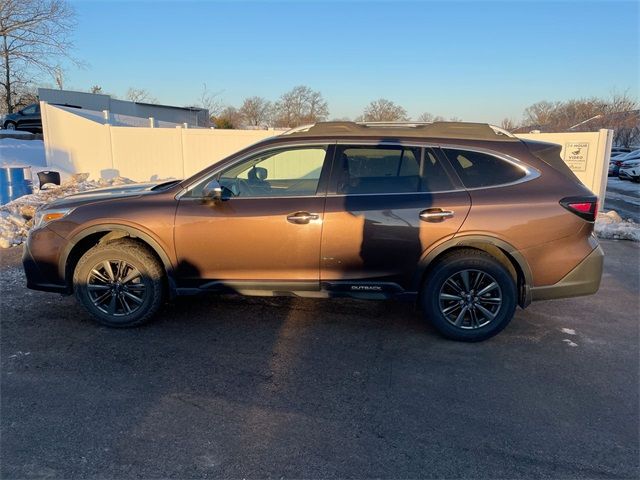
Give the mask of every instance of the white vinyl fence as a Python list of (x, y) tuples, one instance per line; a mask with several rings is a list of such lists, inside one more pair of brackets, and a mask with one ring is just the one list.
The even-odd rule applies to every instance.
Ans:
[[(173, 124), (134, 117), (117, 117), (104, 112), (97, 112), (54, 106), (41, 101), (47, 167), (65, 174), (89, 173), (91, 179), (110, 178), (119, 175), (137, 181), (145, 181), (170, 178), (185, 178), (237, 151), (249, 145), (283, 132), (272, 130), (234, 130), (192, 129)], [(603, 206), (606, 186), (608, 164), (613, 134), (612, 129), (593, 132), (519, 134), (517, 137), (560, 144), (562, 148), (562, 157), (581, 181), (599, 197)], [(130, 126), (139, 124), (154, 125), (154, 127)]]
[[(121, 176), (137, 181), (145, 181), (170, 178), (185, 178), (243, 148), (260, 140), (282, 133), (274, 130), (224, 130), (184, 128), (180, 125), (154, 122), (155, 127), (136, 127), (111, 125), (117, 121), (104, 113), (55, 106), (41, 102), (47, 168), (59, 171), (63, 174), (88, 173), (94, 179)], [(149, 125), (149, 119), (142, 119)]]

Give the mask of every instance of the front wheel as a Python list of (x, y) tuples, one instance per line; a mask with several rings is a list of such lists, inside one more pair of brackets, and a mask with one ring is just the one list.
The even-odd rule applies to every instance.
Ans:
[(516, 285), (509, 271), (493, 257), (483, 251), (466, 249), (445, 256), (434, 266), (424, 284), (421, 300), (425, 316), (442, 335), (455, 340), (473, 342), (485, 340), (497, 334), (508, 325), (514, 314), (517, 296)]
[(162, 304), (164, 289), (164, 269), (150, 251), (136, 241), (124, 239), (104, 244), (99, 244), (87, 251), (78, 262), (74, 274), (74, 288), (76, 297), (79, 302), (98, 323), (111, 327), (131, 327), (141, 325), (150, 319), (158, 310)]
[(13, 122), (8, 121), (7, 123), (6, 121), (4, 128), (7, 130), (16, 130), (16, 124)]

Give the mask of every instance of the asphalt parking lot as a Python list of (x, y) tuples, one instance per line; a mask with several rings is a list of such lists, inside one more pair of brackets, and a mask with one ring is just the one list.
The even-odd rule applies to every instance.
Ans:
[(202, 297), (182, 299), (167, 307), (157, 321), (142, 329), (114, 330), (94, 325), (71, 298), (26, 290), (19, 262), (20, 248), (1, 250), (1, 478), (265, 477), (362, 478), (637, 478), (639, 473), (639, 284), (640, 244), (622, 241), (604, 241), (606, 271), (601, 289), (596, 296), (535, 304), (525, 311), (518, 311), (512, 324), (498, 337), (480, 344), (463, 344), (441, 339), (407, 304), (275, 298)]

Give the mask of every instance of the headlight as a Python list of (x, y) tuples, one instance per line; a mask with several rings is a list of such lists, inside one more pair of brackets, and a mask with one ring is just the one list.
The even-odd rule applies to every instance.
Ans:
[(34, 221), (34, 228), (38, 228), (51, 221), (60, 219), (64, 217), (70, 213), (75, 209), (71, 208), (61, 208), (59, 209), (47, 209), (37, 210), (35, 214)]

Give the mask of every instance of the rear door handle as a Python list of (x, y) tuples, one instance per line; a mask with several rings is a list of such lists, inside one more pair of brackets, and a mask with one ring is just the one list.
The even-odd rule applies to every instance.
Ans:
[(449, 218), (454, 217), (454, 211), (450, 210), (444, 210), (440, 208), (430, 208), (422, 211), (419, 215), (421, 220), (429, 222), (441, 222)]
[(308, 224), (311, 220), (315, 220), (319, 219), (319, 215), (315, 213), (303, 212), (296, 212), (287, 216), (287, 220), (291, 223), (298, 224)]

